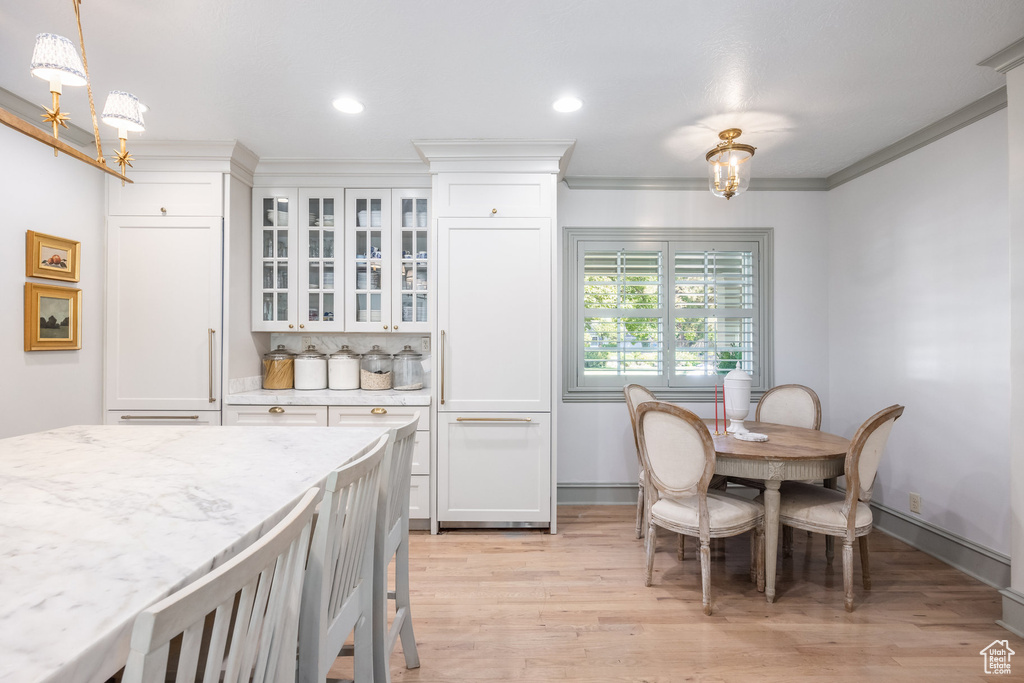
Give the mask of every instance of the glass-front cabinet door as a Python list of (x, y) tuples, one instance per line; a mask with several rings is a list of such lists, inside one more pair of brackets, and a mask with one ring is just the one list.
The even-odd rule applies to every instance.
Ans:
[(429, 332), (430, 312), (428, 306), (429, 280), (428, 276), (432, 258), (429, 247), (429, 225), (430, 219), (428, 203), (431, 190), (393, 190), (393, 236), (392, 259), (393, 267), (392, 290), (392, 330), (400, 332)]
[(298, 222), (295, 218), (295, 208), (298, 203), (297, 193), (293, 190), (258, 190), (253, 195), (254, 221), (253, 249), (254, 253), (253, 286), (254, 302), (252, 319), (254, 331), (287, 331), (296, 329), (296, 273), (294, 256), (298, 245)]
[(392, 262), (391, 257), (391, 190), (347, 190), (346, 195), (346, 242), (345, 249), (347, 264), (345, 270), (345, 330), (352, 331), (380, 332), (390, 331), (392, 318), (390, 286)]
[(341, 214), (343, 198), (343, 190), (301, 190), (299, 199), (301, 223), (302, 228), (299, 235), (299, 275), (298, 328), (302, 330), (323, 331), (340, 331), (344, 329), (342, 273), (343, 221)]

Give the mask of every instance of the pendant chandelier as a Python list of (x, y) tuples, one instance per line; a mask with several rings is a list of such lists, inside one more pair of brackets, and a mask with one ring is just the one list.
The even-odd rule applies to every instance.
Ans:
[(739, 128), (730, 128), (719, 133), (720, 143), (706, 154), (706, 159), (709, 165), (709, 188), (714, 195), (728, 200), (746, 190), (750, 180), (750, 162), (756, 148), (751, 145), (735, 142), (742, 132)]
[[(78, 28), (81, 59), (73, 42), (65, 37), (44, 32), (37, 36), (30, 67), (32, 74), (49, 82), (51, 94), (51, 107), (46, 107), (42, 119), (52, 127), (52, 135), (43, 132), (4, 109), (0, 109), (0, 122), (53, 148), (55, 157), (60, 151), (119, 178), (124, 182), (133, 182), (124, 175), (126, 168), (131, 166), (132, 157), (126, 148), (127, 132), (141, 132), (145, 130), (142, 114), (145, 108), (134, 95), (121, 91), (110, 91), (101, 116), (103, 122), (118, 129), (121, 150), (113, 156), (120, 169), (120, 173), (108, 166), (103, 155), (88, 68), (80, 15), (81, 0), (72, 0)], [(96, 159), (92, 158), (59, 139), (60, 127), (68, 128), (67, 121), (71, 117), (60, 109), (60, 102), (63, 86), (83, 86), (87, 86), (96, 148)]]

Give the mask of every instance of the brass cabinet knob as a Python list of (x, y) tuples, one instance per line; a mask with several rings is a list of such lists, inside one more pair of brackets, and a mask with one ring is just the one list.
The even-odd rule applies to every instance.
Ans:
[(492, 208), (492, 215), (497, 213), (497, 209), (496, 208)]
[(384, 330), (387, 330), (389, 326), (385, 325), (383, 327)]
[(270, 408), (268, 412), (272, 414), (282, 414), (286, 411), (281, 407), (279, 406), (275, 406)]
[(299, 326), (300, 328), (304, 328), (304, 324), (300, 324)]
[(377, 407), (370, 410), (371, 414), (376, 415), (382, 415), (387, 414), (387, 409), (382, 407)]
[(396, 325), (394, 325), (393, 328), (394, 330), (398, 330), (398, 326)]
[(160, 207), (160, 212), (165, 214), (167, 213), (167, 209), (164, 207)]
[(292, 324), (290, 324), (288, 325), (289, 329), (293, 329), (294, 327), (294, 325)]

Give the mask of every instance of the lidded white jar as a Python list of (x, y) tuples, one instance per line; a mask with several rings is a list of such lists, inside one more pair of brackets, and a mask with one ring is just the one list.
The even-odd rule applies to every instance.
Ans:
[(294, 363), (294, 388), (298, 390), (327, 389), (327, 357), (316, 350), (315, 346), (309, 345), (306, 350), (296, 355)]
[(330, 390), (351, 390), (360, 388), (360, 354), (351, 351), (347, 345), (343, 345), (338, 351), (330, 355), (328, 362), (329, 386)]

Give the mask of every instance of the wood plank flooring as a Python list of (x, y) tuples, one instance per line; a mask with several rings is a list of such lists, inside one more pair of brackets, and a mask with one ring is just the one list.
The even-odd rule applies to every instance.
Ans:
[[(749, 542), (746, 535), (724, 540), (724, 548), (712, 549), (712, 617), (702, 615), (699, 565), (691, 538), (683, 562), (676, 559), (676, 536), (663, 532), (658, 538), (653, 587), (643, 587), (644, 543), (634, 538), (635, 508), (627, 506), (567, 506), (559, 508), (559, 533), (555, 536), (536, 531), (452, 531), (435, 536), (415, 531), (410, 538), (412, 615), (421, 661), (420, 669), (406, 670), (399, 645), (391, 660), (394, 682), (447, 683), (470, 681), (701, 682), (760, 681), (984, 681), (981, 650), (995, 639), (1006, 639), (1018, 654), (1012, 664), (1016, 678), (1024, 678), (1024, 641), (993, 623), (1002, 613), (997, 591), (878, 531), (870, 536), (872, 591), (861, 589), (859, 560), (855, 546), (855, 612), (843, 610), (841, 555), (838, 548), (834, 568), (826, 569), (823, 537), (796, 532), (793, 557), (779, 560), (777, 603), (768, 605), (749, 579)], [(351, 677), (351, 658), (338, 658), (331, 675)]]

